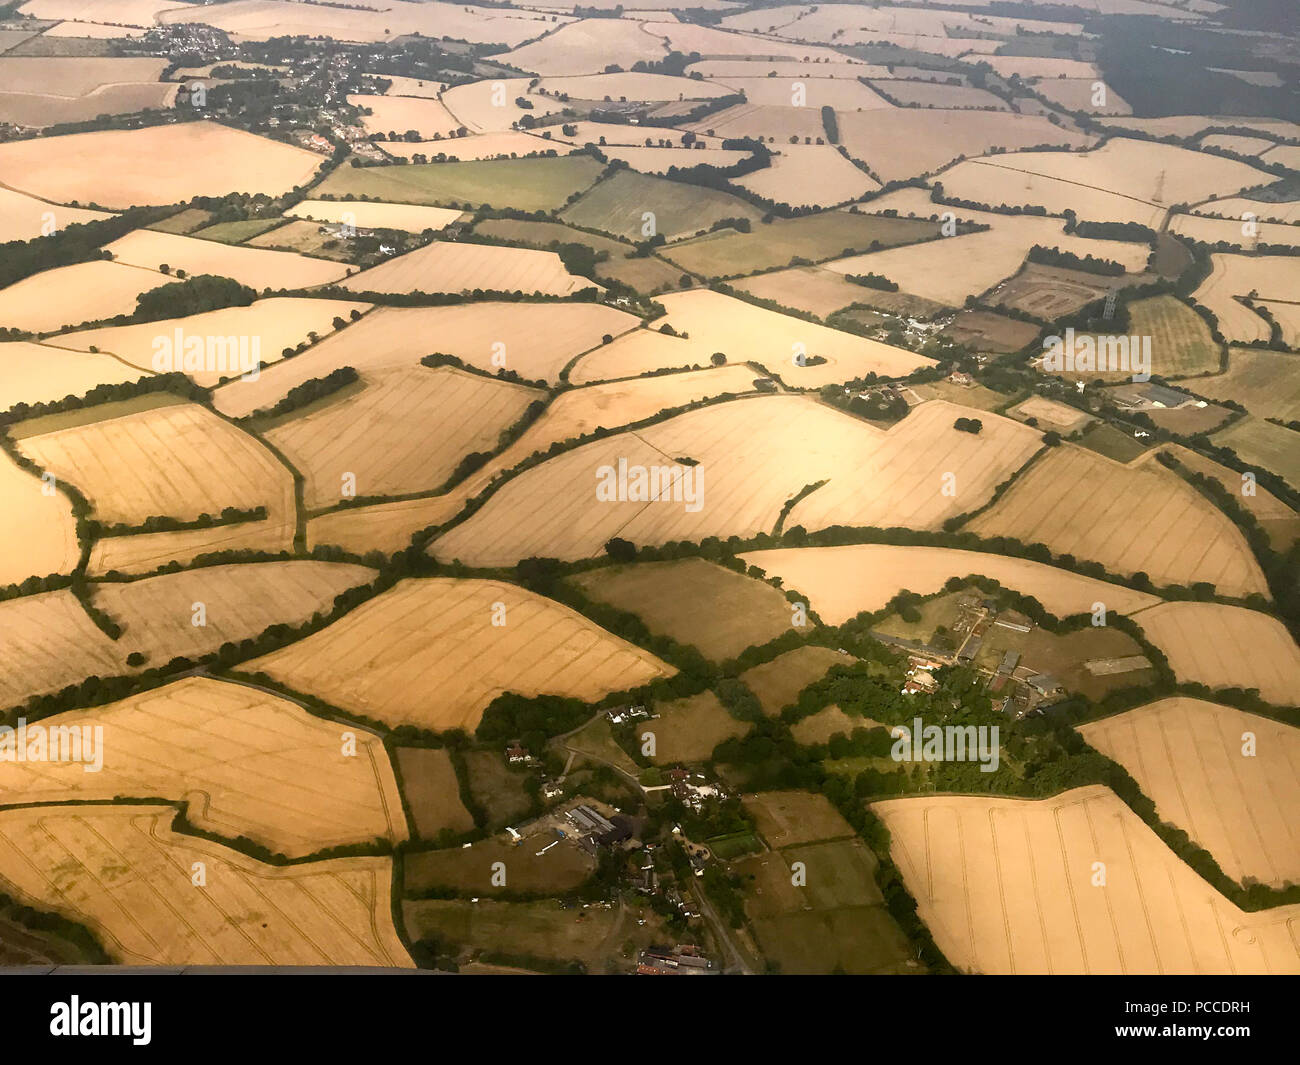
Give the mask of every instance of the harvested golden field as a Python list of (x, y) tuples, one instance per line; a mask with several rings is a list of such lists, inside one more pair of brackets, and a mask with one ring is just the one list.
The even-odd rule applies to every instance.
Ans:
[[(574, 152), (574, 146), (553, 135), (549, 138), (524, 131), (504, 130), (465, 135), (451, 139), (417, 142), (385, 142), (382, 146), (384, 152), (391, 157), (410, 158), (422, 153), (430, 162), (457, 162), (488, 161), (503, 158), (527, 157), (552, 152), (559, 156), (566, 156)], [(528, 197), (532, 195), (526, 184), (519, 189), (519, 196)], [(512, 202), (518, 202), (517, 198), (511, 196)]]
[(1300, 649), (1280, 621), (1269, 615), (1235, 606), (1214, 603), (1180, 602), (1163, 604), (1140, 612), (1135, 617), (1150, 641), (1164, 651), (1179, 681), (1201, 683), (1213, 688), (1257, 688), (1264, 700), (1283, 705), (1300, 705)]
[(333, 506), (341, 502), (345, 476), (352, 475), (355, 496), (387, 496), (434, 490), (446, 481), (466, 455), (494, 451), (500, 432), (515, 423), (532, 401), (544, 395), (535, 390), (453, 369), (416, 366), (368, 374), (360, 390), (265, 430), (265, 435), (305, 477), (304, 502), (311, 511)]
[(1295, 355), (1248, 348), (1233, 348), (1229, 350), (1227, 372), (1187, 383), (1198, 394), (1210, 399), (1235, 400), (1259, 417), (1289, 421), (1300, 419), (1300, 359)]
[[(280, 194), (311, 179), (322, 158), (308, 151), (207, 121), (154, 126), (135, 130), (108, 130), (0, 144), (0, 182), (16, 190), (56, 202), (94, 204), (116, 210), (138, 205), (175, 203), (196, 196), (222, 196), (232, 192)], [(222, 159), (222, 166), (212, 166), (212, 159)]]
[(753, 391), (753, 373), (747, 366), (740, 365), (640, 378), (567, 390), (554, 399), (540, 418), (528, 427), (515, 443), (487, 463), (454, 491), (466, 500), (477, 494), (500, 471), (509, 470), (536, 452), (547, 450), (553, 443), (577, 437), (601, 428), (617, 428), (702, 399), (728, 394), (742, 395)]
[[(901, 523), (898, 507), (903, 499), (912, 522), (927, 528), (962, 510), (973, 509), (1037, 447), (1037, 433), (1008, 421), (997, 448), (982, 442), (993, 434), (960, 434), (950, 426), (956, 409), (933, 401), (888, 434), (807, 397), (778, 395), (736, 400), (680, 415), (636, 432), (612, 436), (564, 453), (506, 483), (477, 513), (435, 541), (430, 550), (441, 560), (459, 559), (473, 565), (503, 565), (531, 555), (575, 559), (596, 556), (613, 535), (641, 544), (770, 532), (784, 504), (808, 485), (830, 481), (796, 506), (785, 527), (803, 522), (807, 527), (868, 521)], [(668, 468), (683, 456), (697, 463), (682, 479), (681, 499), (603, 501), (595, 494), (604, 466), (615, 476), (621, 460), (627, 467)], [(866, 497), (834, 486), (851, 470), (853, 485), (859, 484), (864, 467), (894, 478), (894, 498)], [(958, 482), (957, 498), (941, 496), (940, 469), (962, 451), (979, 455), (974, 474)], [(531, 520), (522, 524), (516, 515), (527, 513)], [(818, 502), (833, 495), (834, 506)], [(954, 466), (960, 472), (969, 459)]]
[(462, 215), (458, 210), (414, 205), (351, 201), (304, 200), (285, 212), (287, 216), (305, 218), (321, 222), (349, 224), (358, 228), (380, 228), (401, 230), (413, 233), (442, 229)]
[(1096, 103), (1096, 78), (1066, 78), (1050, 77), (1040, 79), (1033, 84), (1033, 90), (1066, 111), (1079, 111), (1094, 115), (1126, 115), (1131, 113), (1131, 105), (1108, 85), (1101, 103)]
[(880, 186), (876, 181), (843, 156), (832, 145), (782, 145), (768, 167), (737, 179), (736, 183), (763, 198), (795, 207), (806, 206), (829, 207), (858, 199)]
[(95, 625), (72, 592), (62, 590), (26, 596), (0, 603), (0, 629), (4, 634), (6, 653), (0, 671), (0, 707), (7, 709), (23, 703), (31, 696), (57, 691), (90, 675), (110, 676), (125, 672), (125, 652)]
[(1270, 326), (1262, 317), (1236, 299), (1254, 292), (1258, 301), (1291, 300), (1300, 289), (1300, 258), (1290, 256), (1248, 255), (1225, 253), (1213, 253), (1211, 273), (1193, 294), (1192, 298), (1217, 316), (1220, 332), (1231, 342), (1247, 343), (1257, 340), (1269, 340)]
[(361, 121), (368, 135), (378, 134), (395, 139), (401, 138), (411, 131), (415, 131), (421, 140), (433, 140), (436, 135), (447, 137), (464, 124), (450, 113), (441, 100), (415, 97), (386, 95), (361, 95), (351, 94), (346, 98), (349, 104), (369, 112), (362, 115)]
[(1091, 745), (1126, 768), (1156, 805), (1158, 817), (1185, 830), (1194, 841), (1209, 851), (1227, 875), (1238, 883), (1251, 879), (1277, 888), (1300, 881), (1300, 828), (1293, 814), (1300, 801), (1300, 732), (1293, 727), (1226, 706), (1190, 698), (1174, 696), (1080, 727), (1080, 732)]
[[(935, 172), (960, 156), (977, 156), (999, 146), (1011, 151), (1047, 144), (1078, 148), (1093, 143), (1092, 137), (1053, 125), (1042, 116), (980, 111), (897, 108), (839, 113), (840, 138), (850, 155), (869, 164), (878, 177), (887, 182)], [(989, 202), (981, 197), (972, 197), (980, 202)], [(942, 178), (947, 187), (949, 174)]]
[[(562, 109), (562, 103), (529, 92), (529, 78), (508, 78), (476, 81), (452, 87), (442, 94), (441, 105), (451, 119), (450, 129), (467, 128), (471, 133), (508, 132), (525, 114), (537, 118)], [(521, 107), (516, 101), (527, 96), (532, 108)], [(448, 128), (443, 128), (440, 132), (447, 133)]]
[(656, 719), (637, 724), (638, 739), (648, 732), (655, 736), (655, 753), (649, 758), (657, 766), (697, 763), (709, 760), (718, 744), (726, 740), (743, 736), (751, 730), (752, 725), (731, 716), (713, 692), (706, 690), (696, 695), (655, 704)]
[(238, 418), (274, 404), (293, 387), (347, 365), (363, 374), (417, 365), (423, 356), (437, 352), (451, 354), (478, 368), (494, 374), (498, 369), (513, 370), (525, 379), (555, 381), (563, 367), (577, 355), (600, 346), (603, 334), (618, 335), (638, 324), (639, 318), (607, 306), (581, 303), (507, 303), (486, 302), (442, 307), (381, 308), (299, 356), (264, 370), (256, 381), (234, 381), (215, 392), (215, 406), (223, 413)]
[[(892, 800), (871, 804), (892, 834), (891, 853), (918, 905), (918, 913), (949, 960), (962, 971), (995, 974), (1223, 974), (1300, 972), (1300, 956), (1295, 939), (1300, 907), (1290, 906), (1247, 915), (1226, 900), (1195, 874), (1110, 790), (1095, 784), (1040, 801), (995, 798), (938, 796)], [(1098, 863), (1105, 865), (1105, 887), (1094, 887)]]
[(544, 76), (597, 74), (612, 64), (626, 70), (639, 60), (658, 61), (666, 55), (667, 49), (659, 38), (647, 32), (641, 24), (629, 20), (613, 19), (588, 19), (561, 26), (555, 31), (499, 57), (504, 62), (515, 68)]
[(436, 839), (441, 831), (448, 830), (454, 833), (468, 832), (474, 828), (474, 823), (461, 798), (459, 781), (448, 751), (443, 748), (398, 747), (396, 751), (397, 765), (418, 836), (425, 839)]
[(0, 410), (5, 410), (19, 403), (35, 404), (60, 400), (70, 395), (82, 396), (98, 385), (134, 381), (144, 376), (144, 371), (125, 365), (109, 355), (72, 351), (47, 345), (24, 342), (0, 343)]
[(990, 510), (971, 521), (965, 529), (983, 536), (1012, 536), (1026, 544), (1041, 542), (1054, 552), (1097, 561), (1116, 574), (1146, 573), (1155, 584), (1210, 582), (1225, 596), (1268, 595), (1266, 582), (1245, 541), (1231, 521), (1187, 483), (1150, 460), (1126, 467), (1085, 449), (1066, 444), (1055, 449), (1014, 484)]
[[(311, 334), (326, 336), (333, 330), (333, 320), (371, 309), (367, 303), (299, 297), (272, 297), (244, 307), (231, 307), (182, 318), (124, 326), (113, 326), (64, 334), (48, 343), (83, 351), (95, 347), (129, 366), (147, 370), (183, 370), (197, 384), (211, 388), (224, 379), (234, 378), (235, 390), (256, 388), (255, 380), (242, 378), (257, 358), (265, 365), (280, 362), (284, 350), (311, 340)], [(203, 341), (203, 358), (185, 360), (179, 354), (197, 339)]]
[[(953, 306), (961, 306), (968, 296), (983, 294), (1019, 270), (1032, 246), (1041, 245), (1120, 262), (1131, 272), (1140, 272), (1145, 266), (1150, 249), (1139, 244), (1066, 235), (1061, 220), (1029, 216), (998, 216), (962, 208), (953, 210), (962, 220), (973, 217), (992, 226), (986, 231), (957, 235), (907, 247), (893, 248), (825, 263), (824, 268), (842, 274), (878, 273), (895, 282), (906, 292)], [(927, 201), (916, 212), (925, 216), (945, 208)]]
[(987, 90), (964, 85), (951, 85), (940, 82), (895, 79), (891, 80), (874, 80), (871, 84), (880, 93), (901, 107), (953, 109), (974, 109), (988, 111), (1009, 111), (1010, 107), (1005, 101)]
[(216, 552), (243, 550), (275, 553), (292, 551), (295, 537), (295, 515), (291, 509), (273, 509), (267, 519), (190, 530), (106, 537), (94, 541), (87, 569), (89, 577), (100, 577), (118, 572), (128, 574), (148, 574), (173, 561), (187, 566), (200, 556)]
[(1179, 445), (1165, 445), (1162, 450), (1169, 452), (1180, 462), (1193, 471), (1201, 473), (1220, 483), (1227, 490), (1237, 496), (1242, 506), (1252, 514), (1267, 534), (1274, 550), (1284, 553), (1300, 538), (1300, 515), (1265, 488), (1257, 486), (1253, 496), (1241, 496), (1242, 476), (1237, 472)]
[(309, 548), (324, 544), (336, 546), (362, 554), (372, 550), (379, 550), (388, 555), (409, 547), (413, 534), (428, 527), (440, 525), (453, 518), (462, 507), (460, 495), (453, 495), (389, 502), (369, 506), (344, 508), (311, 518), (307, 522), (307, 543)]
[(759, 274), (732, 282), (735, 288), (764, 300), (773, 300), (782, 306), (811, 313), (824, 318), (855, 303), (878, 299), (880, 292), (849, 282), (844, 275), (824, 266), (810, 267), (798, 267)]
[(1168, 231), (1208, 244), (1224, 243), (1241, 246), (1252, 251), (1259, 245), (1300, 246), (1300, 226), (1259, 221), (1260, 216), (1268, 213), (1269, 205), (1260, 203), (1252, 212), (1255, 216), (1252, 228), (1247, 232), (1242, 218), (1223, 219), (1207, 217), (1200, 214), (1179, 214), (1171, 220)]
[(594, 285), (592, 281), (569, 274), (556, 252), (468, 243), (436, 241), (351, 277), (341, 287), (360, 293), (463, 292), (473, 291), (538, 293), (555, 296), (565, 296)]
[(824, 795), (802, 791), (768, 791), (745, 797), (743, 803), (745, 809), (754, 819), (756, 827), (771, 848), (777, 849), (809, 843), (856, 836), (854, 829)]
[[(382, 9), (360, 6), (316, 6), (306, 7), (290, 0), (234, 0), (206, 10), (201, 21), (231, 34), (235, 39), (260, 40), (289, 36), (328, 37), (339, 41), (379, 42), (409, 34), (437, 38), (445, 36), (468, 42), (516, 44), (550, 29), (550, 15), (514, 10), (507, 12), (468, 6), (431, 9), (428, 4), (398, 0), (387, 0)], [(187, 23), (195, 19), (187, 6), (170, 6), (156, 17), (163, 24)]]
[(714, 350), (706, 342), (660, 333), (657, 329), (637, 328), (615, 338), (611, 344), (599, 346), (581, 357), (571, 371), (569, 379), (572, 383), (580, 385), (598, 381), (629, 379), (658, 370), (687, 370), (707, 367)]
[(0, 120), (17, 125), (37, 128), (66, 123), (88, 122), (100, 116), (168, 108), (174, 104), (179, 86), (158, 81), (167, 64), (165, 59), (146, 57), (118, 58), (114, 57), (0, 56)]
[(854, 659), (829, 648), (817, 645), (809, 644), (784, 653), (769, 661), (746, 671), (740, 678), (758, 699), (765, 713), (773, 717), (796, 700), (800, 692), (823, 677), (830, 669), (838, 665), (850, 665)]
[[(906, 350), (761, 308), (707, 289), (699, 289), (662, 296), (660, 301), (668, 311), (665, 317), (650, 323), (655, 330), (667, 324), (679, 333), (688, 333), (692, 342), (711, 352), (720, 351), (732, 358), (758, 362), (791, 386), (809, 388), (847, 381), (875, 372), (883, 376), (901, 376), (930, 363), (929, 359)], [(798, 365), (795, 359), (802, 354), (806, 364)], [(826, 361), (809, 365), (818, 356)]]
[(211, 274), (229, 277), (256, 290), (308, 288), (340, 280), (348, 273), (348, 267), (337, 262), (311, 258), (290, 253), (234, 246), (211, 240), (148, 230), (137, 230), (106, 246), (116, 262), (149, 270), (159, 270), (165, 264), (173, 274), (180, 268), (190, 275)]
[[(709, 535), (752, 535), (772, 528), (784, 502), (805, 486), (854, 461), (875, 443), (878, 432), (855, 419), (801, 396), (758, 396), (715, 405), (683, 414), (632, 433), (621, 433), (565, 452), (511, 480), (495, 493), (479, 511), (430, 545), (439, 560), (459, 559), (473, 565), (505, 565), (530, 556), (576, 559), (598, 556), (609, 538), (618, 536), (639, 544), (658, 544), (678, 539), (697, 540)], [(682, 457), (698, 462), (681, 480), (681, 501), (605, 501), (597, 497), (601, 468), (669, 466)]]
[(808, 597), (812, 607), (826, 624), (839, 625), (860, 613), (880, 610), (901, 590), (925, 596), (940, 592), (948, 578), (983, 575), (1039, 601), (1050, 614), (1060, 617), (1092, 612), (1094, 603), (1103, 602), (1108, 612), (1130, 613), (1161, 602), (1154, 596), (1032, 561), (979, 552), (942, 548), (864, 544), (826, 547), (775, 549), (745, 553), (742, 559), (781, 579), (786, 587)]
[(570, 609), (509, 584), (482, 580), (424, 579), (403, 581), (315, 635), (245, 665), (246, 670), (264, 672), (294, 690), (310, 692), (345, 710), (396, 725), (409, 724), (430, 730), (475, 729), (486, 705), (505, 690), (525, 695), (552, 694), (591, 700), (671, 674), (673, 669), (644, 651), (601, 630)]
[[(391, 919), (391, 860), (386, 857), (354, 857), (280, 867), (269, 866), (219, 844), (174, 832), (170, 827), (176, 810), (166, 805), (35, 807), (0, 811), (0, 876), (10, 893), (41, 909), (53, 909), (89, 927), (117, 962), (139, 965), (241, 964), (254, 965), (360, 965), (412, 967)], [(200, 891), (191, 880), (198, 862), (206, 878)]]
[(140, 295), (168, 282), (168, 278), (151, 270), (141, 270), (101, 260), (53, 268), (30, 276), (0, 290), (0, 327), (40, 333), (49, 333), (133, 312)]
[(1034, 418), (1040, 428), (1057, 430), (1063, 434), (1068, 434), (1082, 428), (1093, 420), (1090, 416), (1070, 405), (1050, 399), (1044, 396), (1034, 395), (1007, 411), (1007, 415), (1013, 417)]
[[(1042, 447), (1040, 433), (1009, 419), (984, 413), (982, 431), (976, 435), (955, 429), (954, 422), (972, 411), (939, 399), (923, 404), (877, 439), (877, 445), (859, 455), (852, 465), (832, 472), (827, 483), (797, 502), (784, 522), (787, 529), (799, 524), (812, 531), (836, 524), (938, 529), (947, 518), (975, 510), (990, 499), (996, 486), (1006, 480)], [(869, 493), (861, 491), (864, 484), (872, 486)]]
[(640, 101), (666, 101), (707, 99), (728, 95), (730, 90), (726, 87), (685, 77), (625, 71), (612, 73), (567, 77), (549, 77), (542, 80), (538, 90), (544, 94), (565, 94), (576, 100), (602, 101), (606, 99)]
[[(94, 602), (125, 629), (117, 644), (121, 657), (135, 651), (141, 652), (150, 666), (160, 665), (177, 655), (195, 658), (214, 652), (227, 642), (235, 643), (258, 636), (269, 626), (305, 624), (315, 613), (328, 613), (340, 593), (372, 581), (376, 572), (363, 566), (310, 560), (289, 560), (212, 566), (125, 582), (110, 581), (92, 585)], [(203, 625), (193, 624), (197, 602), (204, 605)]]
[(730, 76), (716, 80), (730, 89), (744, 92), (749, 106), (764, 109), (808, 110), (815, 114), (819, 123), (821, 108), (829, 106), (837, 111), (852, 111), (887, 108), (893, 106), (870, 87), (854, 78), (808, 78), (755, 76)]
[[(761, 139), (779, 144), (793, 143), (792, 139), (813, 143), (825, 134), (820, 108), (790, 106), (788, 94), (781, 105), (760, 106), (750, 103), (740, 103), (721, 111), (707, 115), (698, 122), (686, 124), (682, 128), (708, 137)], [(878, 106), (887, 107), (886, 101), (877, 97)]]
[[(133, 672), (126, 658), (136, 652), (144, 657), (142, 668), (162, 666), (179, 655), (195, 659), (218, 650), (222, 645), (255, 637), (272, 624), (299, 625), (318, 612), (328, 612), (338, 594), (374, 578), (374, 572), (361, 566), (301, 560), (207, 567), (131, 581), (94, 583), (89, 588), (94, 603), (124, 630), (117, 641), (110, 640), (93, 622), (70, 590), (31, 595), (0, 603), (0, 626), (5, 632), (7, 654), (0, 675), (0, 706), (16, 705), (31, 696), (58, 691), (91, 675), (110, 676)], [(203, 604), (203, 625), (193, 624), (198, 603)]]
[(764, 644), (792, 628), (792, 610), (782, 593), (766, 584), (698, 557), (672, 561), (600, 568), (570, 578), (590, 598), (638, 616), (652, 632), (695, 647), (711, 660), (732, 659), (749, 647)]
[(69, 728), (83, 737), (82, 761), (0, 762), (0, 784), (10, 805), (59, 801), (107, 801), (116, 798), (163, 798), (184, 804), (187, 818), (200, 829), (228, 838), (244, 836), (286, 857), (300, 857), (334, 846), (368, 843), (377, 838), (401, 841), (408, 835), (392, 767), (379, 736), (312, 716), (288, 700), (245, 686), (202, 677), (190, 677), (104, 706), (58, 714), (41, 722), (53, 738), (56, 729)]
[(1274, 183), (1273, 176), (1245, 163), (1156, 142), (1122, 138), (1113, 138), (1100, 147), (1079, 154), (1025, 152), (1007, 156), (1003, 166), (1026, 174), (1058, 179), (1073, 185), (1101, 190), (1154, 205), (1199, 202), (1211, 196), (1237, 192), (1242, 189)]
[(292, 476), (262, 445), (197, 404), (179, 402), (20, 439), (19, 446), (34, 461), (80, 489), (90, 501), (96, 518), (104, 523), (137, 526), (153, 515), (192, 521), (204, 513), (215, 515), (228, 506), (249, 510), (262, 505), (273, 513), (293, 512)]
[(1300, 200), (1282, 201), (1277, 203), (1238, 197), (1225, 197), (1197, 205), (1192, 208), (1192, 213), (1201, 216), (1218, 217), (1241, 221), (1248, 212), (1261, 222), (1294, 223), (1300, 222)]
[(1291, 302), (1271, 301), (1265, 305), (1281, 328), (1281, 335), (1283, 342), (1292, 349), (1300, 348), (1300, 303)]
[(61, 492), (47, 494), (42, 479), (21, 469), (7, 454), (0, 457), (0, 587), (13, 583), (19, 583), (29, 577), (71, 572), (78, 562), (80, 553), (75, 521), (69, 499)]
[(1213, 436), (1210, 441), (1216, 445), (1230, 448), (1246, 463), (1269, 471), (1281, 477), (1292, 487), (1300, 490), (1300, 433), (1286, 427), (1268, 422), (1256, 417), (1246, 417)]
[(105, 212), (60, 206), (5, 188), (0, 188), (0, 243), (31, 240), (47, 234), (53, 229), (104, 219), (111, 216)]

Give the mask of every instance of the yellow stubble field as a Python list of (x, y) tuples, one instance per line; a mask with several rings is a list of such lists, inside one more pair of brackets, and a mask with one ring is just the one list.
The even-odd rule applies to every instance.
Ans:
[(65, 207), (51, 203), (8, 189), (0, 189), (0, 244), (18, 240), (26, 241), (45, 235), (49, 226), (60, 227), (104, 219), (111, 216), (105, 212)]
[(981, 413), (982, 432), (973, 434), (954, 429), (955, 420), (977, 413), (939, 399), (921, 405), (880, 437), (878, 444), (851, 464), (830, 472), (828, 483), (805, 497), (790, 511), (785, 528), (801, 525), (811, 531), (835, 524), (938, 529), (947, 518), (976, 510), (991, 498), (994, 488), (1021, 467), (1043, 446), (1039, 432), (1019, 423), (988, 413)]
[(506, 690), (524, 695), (553, 694), (591, 700), (671, 674), (673, 669), (643, 650), (606, 632), (566, 607), (508, 584), (489, 580), (408, 579), (313, 636), (243, 665), (247, 671), (262, 671), (294, 690), (310, 692), (339, 707), (396, 725), (409, 724), (438, 731), (461, 727), (472, 732), (489, 702)]
[(1179, 681), (1201, 683), (1213, 688), (1257, 688), (1264, 699), (1281, 705), (1300, 705), (1300, 650), (1282, 623), (1270, 615), (1225, 604), (1180, 601), (1164, 603), (1137, 614), (1135, 618), (1149, 639), (1164, 651)]
[(5, 410), (19, 403), (33, 404), (57, 401), (71, 395), (82, 396), (100, 384), (114, 384), (138, 380), (146, 371), (124, 364), (110, 355), (76, 351), (28, 342), (0, 343), (0, 410)]
[(1193, 299), (1216, 315), (1221, 333), (1231, 342), (1246, 343), (1256, 340), (1269, 340), (1270, 334), (1269, 325), (1261, 316), (1234, 298), (1256, 292), (1259, 300), (1292, 300), (1300, 289), (1300, 258), (1288, 256), (1254, 256), (1225, 253), (1213, 253), (1211, 273), (1193, 294)]
[(1147, 573), (1155, 584), (1211, 582), (1225, 595), (1269, 594), (1266, 582), (1242, 535), (1230, 520), (1181, 479), (1150, 460), (1125, 466), (1085, 449), (1065, 443), (1028, 470), (990, 510), (978, 516), (965, 528), (983, 536), (1012, 536), (1026, 544), (1041, 542), (1054, 552), (1097, 561), (1116, 574)]
[[(145, 656), (142, 668), (161, 666), (177, 656), (196, 658), (217, 650), (222, 644), (255, 637), (272, 624), (297, 625), (332, 607), (334, 599), (345, 590), (371, 581), (375, 572), (364, 567), (307, 560), (297, 560), (207, 567), (131, 581), (95, 583), (90, 588), (94, 604), (122, 626), (122, 636), (114, 642), (97, 628), (69, 590), (42, 593), (0, 603), (0, 627), (5, 633), (6, 656), (0, 668), (0, 706), (14, 705), (33, 695), (56, 691), (92, 675), (108, 676), (132, 672), (125, 659), (135, 651)], [(194, 625), (195, 605), (203, 604), (203, 625)]]
[(469, 243), (435, 241), (428, 245), (353, 276), (343, 283), (343, 287), (355, 292), (407, 293), (421, 291), (430, 293), (483, 291), (536, 293), (555, 296), (564, 296), (596, 285), (592, 280), (568, 274), (557, 252)]
[(348, 267), (342, 263), (285, 252), (229, 245), (216, 241), (150, 230), (137, 230), (105, 246), (116, 262), (156, 271), (164, 264), (174, 272), (180, 268), (192, 276), (210, 274), (229, 277), (256, 290), (308, 288), (340, 280), (348, 273)]
[(71, 572), (78, 562), (80, 553), (75, 521), (69, 499), (61, 492), (51, 492), (42, 479), (18, 467), (8, 455), (0, 455), (0, 586), (20, 582), (29, 577)]
[[(28, 904), (56, 911), (87, 925), (117, 962), (142, 965), (187, 965), (192, 964), (413, 966), (393, 926), (391, 907), (392, 864), (388, 857), (353, 857), (282, 867), (270, 866), (216, 843), (171, 831), (175, 808), (163, 805), (30, 807), (0, 811), (0, 883)], [(206, 883), (195, 886), (196, 862)]]
[[(843, 382), (875, 372), (884, 376), (905, 375), (933, 360), (902, 349), (762, 308), (707, 289), (697, 289), (663, 296), (660, 300), (668, 311), (665, 317), (650, 324), (653, 329), (666, 324), (709, 351), (720, 351), (731, 358), (757, 361), (792, 386), (816, 388), (826, 384)], [(827, 361), (811, 365), (807, 362), (819, 356)], [(794, 362), (802, 354), (804, 365)]]
[(151, 269), (145, 270), (101, 260), (59, 267), (29, 276), (0, 290), (0, 322), (6, 328), (42, 333), (52, 332), (132, 312), (136, 309), (137, 297), (168, 282), (169, 278)]
[(271, 513), (293, 512), (293, 477), (261, 444), (196, 404), (173, 403), (138, 412), (20, 439), (20, 448), (41, 466), (78, 487), (91, 502), (96, 518), (107, 523), (137, 525), (153, 514), (191, 521), (205, 512), (216, 516), (226, 505), (249, 510), (262, 504)]
[(286, 699), (245, 686), (203, 677), (191, 677), (107, 705), (59, 714), (38, 722), (52, 738), (62, 728), (82, 734), (81, 761), (0, 761), (0, 786), (9, 805), (157, 797), (185, 804), (187, 818), (201, 829), (229, 838), (245, 836), (275, 852), (295, 859), (330, 847), (367, 843), (379, 838), (400, 841), (409, 836), (393, 771), (380, 738), (362, 729), (316, 718)]
[(1300, 825), (1293, 814), (1300, 804), (1300, 729), (1233, 708), (1187, 697), (1172, 697), (1082, 726), (1079, 732), (1094, 747), (1126, 768), (1156, 805), (1159, 817), (1185, 830), (1193, 840), (1210, 852), (1228, 876), (1239, 883), (1249, 878), (1277, 888), (1300, 881)]
[[(891, 852), (918, 907), (918, 913), (949, 960), (962, 971), (992, 974), (1300, 974), (1300, 905), (1247, 914), (1231, 904), (1193, 872), (1109, 789), (1093, 784), (1040, 801), (988, 797), (927, 796), (871, 804), (892, 835)], [(1101, 873), (1096, 863), (1104, 864), (1105, 886), (1095, 886)]]
[(1057, 618), (1093, 611), (1093, 603), (1103, 602), (1109, 612), (1129, 613), (1160, 601), (1154, 596), (1028, 560), (978, 552), (941, 548), (863, 544), (807, 548), (784, 548), (752, 552), (741, 556), (747, 564), (759, 566), (770, 576), (779, 576), (786, 587), (807, 596), (813, 609), (828, 624), (839, 625), (861, 612), (881, 610), (900, 590), (927, 596), (940, 591), (948, 578), (982, 574), (1037, 600)]
[(466, 454), (495, 450), (500, 432), (514, 423), (542, 392), (506, 382), (491, 380), (448, 367), (428, 368), (417, 366), (368, 374), (361, 391), (267, 430), (265, 435), (305, 476), (304, 504), (312, 510), (333, 506), (341, 501), (345, 474), (353, 475), (355, 496), (399, 495), (431, 490), (443, 484)]
[(288, 216), (330, 223), (348, 223), (359, 228), (384, 228), (419, 233), (427, 229), (440, 230), (461, 216), (462, 212), (452, 209), (416, 205), (353, 201), (305, 200), (284, 212)]
[[(256, 382), (242, 380), (245, 365), (251, 365), (255, 353), (264, 365), (280, 362), (284, 350), (309, 341), (312, 333), (325, 338), (334, 330), (333, 321), (337, 316), (349, 321), (352, 313), (370, 310), (370, 304), (351, 301), (287, 297), (275, 297), (256, 301), (247, 306), (230, 307), (180, 318), (132, 325), (106, 327), (63, 334), (47, 343), (84, 352), (93, 347), (130, 366), (149, 371), (173, 369), (185, 372), (196, 384), (211, 388), (224, 378), (237, 378), (229, 390), (234, 394), (256, 389)], [(195, 339), (203, 341), (204, 356), (200, 368), (187, 368), (182, 354)], [(245, 347), (248, 354), (247, 363), (241, 361)]]
[(231, 417), (240, 417), (273, 404), (295, 386), (347, 365), (363, 373), (417, 365), (424, 355), (439, 352), (455, 355), (472, 365), (494, 374), (498, 369), (513, 370), (526, 379), (554, 381), (571, 358), (599, 346), (605, 333), (616, 336), (638, 325), (637, 317), (602, 305), (555, 303), (519, 304), (486, 302), (443, 307), (383, 308), (299, 356), (264, 371), (256, 382), (234, 381), (215, 392), (216, 408)]
[[(148, 204), (169, 204), (199, 196), (222, 196), (234, 191), (278, 195), (310, 180), (323, 158), (310, 152), (209, 121), (152, 126), (136, 130), (108, 130), (0, 144), (0, 182), (19, 191), (60, 203), (94, 204), (114, 210)], [(214, 158), (222, 161), (222, 166), (212, 166)]]

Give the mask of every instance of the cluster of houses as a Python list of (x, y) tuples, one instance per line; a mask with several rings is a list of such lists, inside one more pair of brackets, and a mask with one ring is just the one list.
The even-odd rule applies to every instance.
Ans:
[[(1031, 619), (1014, 610), (1000, 610), (995, 600), (969, 595), (958, 600), (954, 632), (956, 647), (951, 650), (877, 634), (877, 638), (901, 647), (908, 652), (909, 665), (901, 692), (906, 695), (933, 693), (938, 686), (933, 673), (942, 666), (973, 666), (996, 628), (1027, 635), (1035, 626)], [(1051, 674), (1039, 672), (1022, 663), (1020, 650), (1006, 650), (989, 674), (987, 685), (995, 709), (1020, 717), (1060, 700), (1065, 694), (1063, 684)]]

